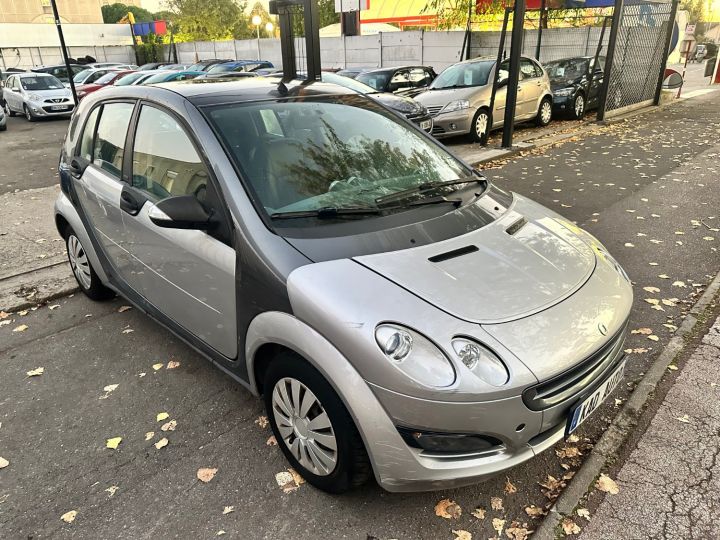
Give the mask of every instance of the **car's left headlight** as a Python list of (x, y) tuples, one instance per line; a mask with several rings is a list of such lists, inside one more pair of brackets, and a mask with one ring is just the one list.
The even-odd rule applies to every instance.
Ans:
[(498, 387), (504, 385), (509, 379), (509, 373), (506, 366), (496, 354), (484, 346), (474, 341), (467, 338), (457, 337), (452, 340), (452, 346), (459, 360), (475, 375), (488, 384)]
[(42, 101), (42, 97), (36, 94), (30, 93), (32, 94), (28, 94), (28, 98), (32, 101), (38, 101), (36, 102)]
[(442, 113), (452, 112), (470, 108), (469, 100), (457, 100), (449, 103), (439, 112)]
[(553, 91), (553, 95), (556, 96), (568, 96), (572, 94), (573, 94), (574, 90), (573, 88), (562, 88), (557, 90)]
[(412, 379), (425, 386), (444, 387), (451, 385), (455, 380), (455, 371), (450, 361), (438, 347), (421, 334), (408, 328), (393, 324), (380, 324), (375, 331), (375, 338), (378, 345), (388, 360)]

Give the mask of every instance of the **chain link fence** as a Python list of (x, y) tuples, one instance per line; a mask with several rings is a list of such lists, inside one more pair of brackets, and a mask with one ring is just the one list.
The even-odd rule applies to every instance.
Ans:
[(651, 103), (654, 98), (661, 68), (665, 60), (666, 37), (668, 32), (668, 25), (672, 24), (672, 2), (644, 2), (624, 5), (621, 13), (610, 76), (606, 105), (608, 116), (612, 113), (616, 114), (619, 110)]

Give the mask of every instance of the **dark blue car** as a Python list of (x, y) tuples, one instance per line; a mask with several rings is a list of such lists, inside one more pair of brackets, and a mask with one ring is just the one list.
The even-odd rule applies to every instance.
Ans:
[(591, 56), (585, 56), (561, 59), (543, 64), (549, 77), (553, 94), (553, 113), (557, 115), (566, 115), (574, 119), (581, 119), (588, 110), (597, 108), (604, 77), (604, 58), (600, 57), (595, 65), (595, 58)]

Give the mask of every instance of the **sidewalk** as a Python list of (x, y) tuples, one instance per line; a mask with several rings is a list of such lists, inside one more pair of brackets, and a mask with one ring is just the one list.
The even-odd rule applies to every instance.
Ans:
[[(720, 359), (720, 317), (687, 362), (634, 450), (617, 475), (618, 494), (607, 494), (579, 538), (588, 540), (681, 538), (685, 540), (718, 538), (720, 529), (720, 460)], [(575, 519), (576, 523), (583, 523), (584, 519)]]

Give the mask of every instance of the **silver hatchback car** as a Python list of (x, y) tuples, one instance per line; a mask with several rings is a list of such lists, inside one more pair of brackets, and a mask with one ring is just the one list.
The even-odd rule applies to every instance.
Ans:
[(60, 80), (50, 74), (29, 72), (14, 74), (8, 78), (2, 91), (9, 115), (23, 114), (31, 122), (43, 117), (64, 116), (69, 116), (76, 107), (70, 90), (66, 88)]
[(435, 489), (477, 482), (534, 457), (579, 427), (623, 378), (623, 342), (633, 294), (627, 274), (596, 239), (562, 217), (520, 195), (505, 192), (456, 158), (427, 134), (373, 100), (342, 87), (322, 82), (281, 84), (261, 77), (228, 81), (200, 80), (147, 87), (109, 88), (83, 99), (69, 129), (60, 158), (61, 193), (54, 208), (57, 227), (67, 245), (69, 260), (81, 289), (93, 300), (119, 294), (171, 330), (250, 391), (263, 397), (272, 429), (286, 458), (309, 483), (335, 494), (359, 485), (373, 475), (390, 492)]
[[(444, 71), (432, 82), (427, 91), (414, 98), (427, 108), (434, 117), (433, 135), (439, 138), (469, 134), (474, 141), (485, 143), (491, 130), (502, 127), (504, 120), (507, 86), (509, 71), (509, 59), (501, 62), (498, 77), (499, 82), (492, 113), (490, 104), (495, 71), (496, 59), (488, 58), (478, 58), (454, 64)], [(534, 120), (540, 127), (549, 124), (552, 118), (552, 110), (553, 98), (549, 78), (543, 67), (533, 59), (521, 56), (520, 65), (520, 78), (515, 116), (515, 122)]]

